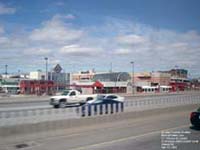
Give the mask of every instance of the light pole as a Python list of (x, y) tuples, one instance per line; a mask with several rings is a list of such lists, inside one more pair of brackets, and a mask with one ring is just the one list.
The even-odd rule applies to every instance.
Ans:
[(7, 77), (8, 72), (7, 71), (8, 65), (6, 63), (5, 68), (5, 73), (7, 79)]
[[(48, 81), (48, 57), (43, 58), (45, 59), (46, 65), (46, 81)], [(48, 94), (48, 83), (46, 83), (47, 85), (46, 90), (46, 94)]]
[(132, 74), (131, 78), (132, 80), (131, 79), (132, 83), (132, 92), (133, 96), (135, 92), (134, 79), (134, 61), (129, 62), (131, 63), (132, 67)]
[(45, 59), (46, 63), (46, 78), (44, 79), (48, 80), (48, 57), (43, 58)]

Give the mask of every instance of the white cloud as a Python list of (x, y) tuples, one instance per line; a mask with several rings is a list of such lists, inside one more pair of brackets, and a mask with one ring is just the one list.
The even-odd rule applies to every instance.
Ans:
[(3, 44), (1, 45), (9, 43), (9, 39), (6, 37), (0, 37), (0, 44)]
[(60, 18), (60, 15), (55, 15), (51, 20), (44, 22), (41, 28), (37, 29), (34, 30), (30, 35), (30, 39), (34, 41), (38, 41), (51, 43), (52, 45), (52, 42), (56, 44), (64, 43), (80, 39), (83, 35), (85, 33), (81, 30), (71, 28), (68, 24), (64, 23)]
[(47, 55), (52, 51), (50, 49), (42, 48), (30, 48), (25, 50), (24, 49), (24, 54), (29, 55), (40, 55), (45, 56), (43, 55)]
[(129, 49), (118, 49), (114, 51), (115, 54), (120, 55), (130, 55), (132, 51)]
[[(53, 64), (62, 63), (64, 68), (66, 67), (67, 72), (67, 67), (75, 69), (68, 64), (78, 64), (75, 71), (84, 68), (92, 69), (88, 67), (95, 68), (102, 71), (109, 70), (109, 65), (112, 61), (114, 70), (130, 71), (130, 61), (134, 60), (136, 71), (146, 71), (170, 69), (176, 65), (186, 68), (193, 71), (192, 73), (200, 72), (199, 68), (200, 64), (199, 57), (200, 59), (200, 34), (195, 31), (182, 32), (182, 33), (171, 30), (159, 29), (146, 25), (131, 21), (115, 20), (107, 20), (103, 23), (95, 26), (79, 27), (69, 23), (70, 21), (70, 16), (56, 15), (49, 20), (43, 22), (40, 27), (28, 32), (24, 35), (13, 35), (6, 34), (6, 30), (0, 25), (0, 50), (2, 55), (9, 56), (12, 54), (20, 55), (21, 53), (28, 57), (23, 58), (23, 61), (36, 60), (33, 62), (38, 62), (38, 56), (46, 56), (51, 60), (48, 64)], [(37, 68), (39, 64), (43, 64), (43, 60), (40, 62), (30, 64), (36, 68)]]
[(60, 53), (63, 54), (73, 56), (80, 56), (78, 57), (82, 56), (86, 56), (86, 57), (94, 55), (98, 53), (99, 53), (100, 49), (87, 47), (83, 47), (79, 45), (69, 45), (65, 46), (60, 49)]
[(0, 34), (3, 34), (5, 32), (3, 27), (1, 25), (0, 27)]
[(147, 41), (144, 37), (134, 34), (130, 34), (128, 35), (123, 35), (116, 38), (117, 42), (121, 44), (126, 44), (130, 45), (137, 44), (142, 44), (146, 42)]
[(64, 2), (60, 1), (58, 2), (56, 2), (55, 5), (60, 6), (64, 6)]
[(52, 58), (52, 60), (50, 57), (49, 61), (49, 65), (50, 64), (54, 66), (57, 64), (60, 64), (61, 62), (61, 60), (56, 59)]
[(9, 7), (4, 5), (5, 4), (0, 3), (0, 15), (9, 14), (14, 14), (16, 12), (16, 8)]
[(77, 17), (72, 14), (69, 14), (63, 17), (66, 19), (75, 19)]

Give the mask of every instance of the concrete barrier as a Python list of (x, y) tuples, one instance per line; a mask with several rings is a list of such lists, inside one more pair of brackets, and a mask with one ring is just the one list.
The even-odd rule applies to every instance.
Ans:
[[(11, 126), (0, 127), (0, 139), (11, 136), (16, 136), (20, 135), (38, 133), (43, 132), (54, 131), (62, 129), (67, 129), (71, 128), (88, 126), (98, 124), (102, 124), (110, 122), (120, 121), (130, 119), (136, 118), (147, 117), (149, 116), (162, 114), (170, 112), (170, 113), (179, 111), (188, 110), (192, 110), (196, 109), (199, 105), (195, 104), (190, 104), (192, 105), (179, 106), (164, 108), (160, 108), (149, 110), (142, 111), (128, 112), (118, 113), (114, 114), (90, 117), (85, 117), (78, 119), (71, 119), (55, 121), (49, 121), (32, 124), (26, 124)], [(189, 118), (189, 113), (188, 115), (188, 120)]]

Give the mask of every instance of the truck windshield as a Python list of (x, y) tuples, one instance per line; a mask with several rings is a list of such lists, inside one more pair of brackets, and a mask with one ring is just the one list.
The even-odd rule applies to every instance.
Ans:
[(69, 91), (65, 91), (60, 95), (68, 95), (69, 93)]

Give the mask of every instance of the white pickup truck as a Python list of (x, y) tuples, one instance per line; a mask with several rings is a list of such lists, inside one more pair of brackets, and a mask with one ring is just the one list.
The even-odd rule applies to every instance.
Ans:
[(94, 95), (84, 95), (79, 92), (80, 91), (74, 90), (66, 90), (60, 95), (51, 97), (50, 100), (50, 105), (53, 105), (55, 109), (56, 108), (63, 108), (67, 106), (68, 105), (72, 105), (77, 104), (81, 105), (86, 103), (87, 101), (92, 100), (98, 95), (92, 94)]

